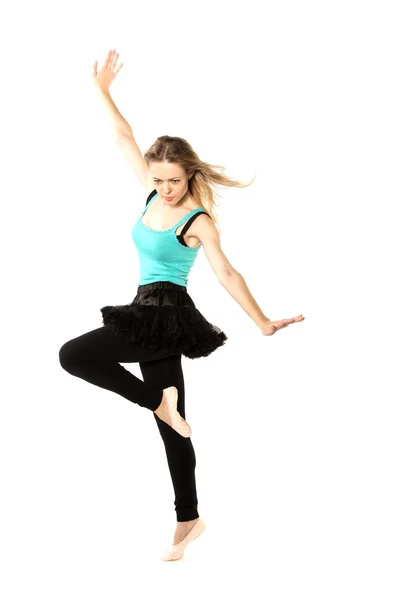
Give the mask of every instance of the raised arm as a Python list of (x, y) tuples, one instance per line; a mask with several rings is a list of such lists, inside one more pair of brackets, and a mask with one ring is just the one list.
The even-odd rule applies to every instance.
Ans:
[(94, 61), (92, 78), (97, 91), (106, 110), (110, 123), (115, 134), (115, 140), (132, 169), (147, 191), (151, 191), (153, 188), (149, 181), (149, 175), (147, 165), (141, 152), (134, 138), (132, 128), (119, 111), (110, 94), (109, 88), (121, 68), (123, 63), (122, 62), (116, 70), (119, 54), (115, 50), (110, 50), (100, 71), (97, 71), (97, 61)]

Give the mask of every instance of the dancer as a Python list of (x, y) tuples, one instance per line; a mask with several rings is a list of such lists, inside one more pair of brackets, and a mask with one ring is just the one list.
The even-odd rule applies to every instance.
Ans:
[[(160, 136), (143, 155), (137, 145), (131, 127), (119, 112), (108, 89), (123, 65), (117, 66), (119, 54), (110, 50), (100, 71), (95, 60), (92, 77), (94, 84), (106, 108), (119, 147), (148, 194), (144, 208), (132, 230), (132, 237), (139, 255), (140, 277), (136, 295), (131, 303), (101, 307), (102, 326), (66, 342), (59, 350), (60, 364), (66, 371), (91, 383), (114, 392), (143, 407), (152, 411), (164, 443), (175, 496), (177, 524), (172, 546), (161, 556), (162, 560), (175, 560), (182, 557), (187, 544), (204, 532), (205, 522), (199, 517), (195, 475), (196, 458), (190, 436), (192, 430), (186, 421), (184, 380), (182, 369), (182, 355), (192, 359), (208, 356), (226, 342), (228, 337), (220, 328), (209, 322), (197, 308), (187, 291), (188, 277), (201, 246), (220, 283), (254, 321), (264, 335), (271, 335), (290, 324), (304, 319), (303, 315), (274, 322), (265, 316), (248, 289), (243, 277), (231, 264), (222, 250), (215, 212), (215, 193), (212, 186), (243, 187), (250, 185), (229, 178), (216, 170), (221, 168), (202, 161), (187, 141), (179, 137)], [(139, 363), (143, 382), (119, 363)]]

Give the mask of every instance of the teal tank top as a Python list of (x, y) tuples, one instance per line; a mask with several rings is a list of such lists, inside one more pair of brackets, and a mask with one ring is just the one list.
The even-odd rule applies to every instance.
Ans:
[(140, 275), (139, 286), (160, 281), (168, 281), (187, 287), (189, 274), (201, 246), (194, 248), (189, 247), (180, 242), (176, 234), (176, 229), (186, 221), (186, 225), (179, 236), (181, 238), (196, 215), (202, 213), (209, 215), (203, 208), (199, 207), (191, 211), (183, 217), (172, 227), (166, 230), (156, 230), (148, 228), (142, 221), (143, 216), (150, 205), (159, 194), (154, 191), (148, 196), (151, 198), (132, 230), (132, 238), (138, 252), (140, 267)]

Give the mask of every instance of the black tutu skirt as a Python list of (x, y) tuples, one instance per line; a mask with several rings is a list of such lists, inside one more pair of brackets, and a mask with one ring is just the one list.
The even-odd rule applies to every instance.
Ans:
[(216, 326), (207, 321), (197, 308), (187, 291), (186, 287), (167, 281), (159, 281), (152, 283), (138, 286), (137, 294), (131, 304), (114, 306), (105, 306), (100, 309), (103, 317), (103, 325), (111, 324), (114, 333), (123, 337), (124, 341), (138, 343), (151, 350), (157, 351), (163, 348), (172, 353), (181, 353), (191, 359), (206, 357), (219, 347), (223, 345), (228, 338), (224, 332)]

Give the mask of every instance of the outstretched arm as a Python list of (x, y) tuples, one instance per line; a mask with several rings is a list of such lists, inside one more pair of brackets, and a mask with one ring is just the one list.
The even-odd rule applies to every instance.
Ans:
[(205, 215), (197, 218), (192, 227), (193, 234), (200, 239), (207, 258), (220, 283), (243, 309), (262, 331), (263, 335), (272, 335), (279, 329), (286, 327), (288, 324), (304, 320), (303, 314), (293, 318), (276, 321), (272, 321), (265, 315), (248, 288), (244, 278), (231, 264), (221, 248), (220, 237), (214, 223)]

